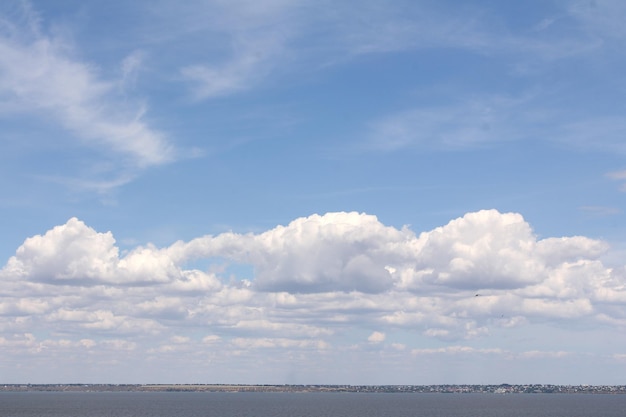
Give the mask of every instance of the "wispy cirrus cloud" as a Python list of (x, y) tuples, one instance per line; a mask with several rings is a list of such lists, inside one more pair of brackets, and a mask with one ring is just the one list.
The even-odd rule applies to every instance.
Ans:
[[(576, 8), (563, 8), (558, 16), (531, 23), (525, 28), (514, 31), (508, 30), (502, 19), (477, 5), (467, 4), (452, 11), (440, 9), (427, 2), (408, 2), (400, 1), (384, 4), (374, 1), (364, 1), (356, 9), (350, 2), (272, 1), (252, 2), (242, 0), (228, 3), (219, 1), (193, 2), (182, 8), (174, 9), (165, 3), (161, 13), (181, 22), (180, 34), (184, 35), (190, 31), (206, 34), (208, 39), (220, 39), (217, 43), (208, 43), (205, 52), (210, 58), (202, 60), (203, 53), (198, 54), (195, 63), (182, 66), (180, 72), (184, 79), (191, 82), (192, 94), (199, 99), (224, 96), (254, 88), (278, 73), (324, 68), (365, 55), (437, 48), (465, 50), (471, 53), (503, 59), (512, 72), (528, 72), (562, 59), (583, 55), (602, 47), (602, 41), (584, 29), (585, 24)], [(560, 25), (578, 28), (562, 36)], [(607, 15), (607, 10), (602, 9), (601, 15)], [(211, 16), (221, 16), (218, 21)]]
[(607, 173), (606, 176), (610, 179), (616, 181), (618, 181), (622, 183), (620, 186), (620, 191), (626, 192), (626, 170), (622, 170), (624, 171), (615, 171)]
[[(58, 36), (47, 34), (38, 15), (24, 1), (12, 9), (4, 8), (2, 17), (5, 23), (0, 26), (0, 112), (5, 113), (20, 113), (33, 115), (57, 124), (82, 145), (97, 150), (105, 160), (108, 155), (122, 156), (123, 163), (114, 163), (114, 170), (124, 169), (130, 172), (145, 168), (170, 162), (177, 158), (176, 150), (165, 134), (153, 128), (145, 120), (146, 106), (139, 103), (133, 104), (120, 95), (117, 87), (120, 81), (103, 77), (97, 67), (81, 60), (71, 41)], [(128, 78), (136, 64), (136, 54), (124, 60), (124, 78)]]
[(193, 84), (192, 95), (197, 99), (204, 99), (225, 96), (250, 89), (258, 83), (272, 71), (277, 64), (274, 60), (281, 54), (282, 45), (271, 34), (264, 39), (241, 39), (234, 41), (234, 51), (230, 60), (215, 65), (201, 64), (191, 65), (181, 68), (181, 75)]
[(623, 22), (626, 17), (626, 5), (622, 2), (618, 0), (599, 0), (591, 2), (578, 0), (570, 3), (568, 11), (572, 16), (582, 23), (583, 27), (588, 33), (608, 40), (622, 42), (626, 40), (626, 30), (624, 27)]
[[(309, 71), (328, 67), (362, 55), (377, 53), (384, 53), (443, 44), (458, 46), (459, 41), (465, 46), (483, 42), (469, 40), (479, 36), (471, 36), (452, 19), (443, 24), (437, 19), (433, 19), (429, 10), (425, 7), (418, 20), (400, 14), (407, 7), (394, 8), (382, 7), (374, 2), (365, 2), (357, 10), (351, 4), (303, 1), (291, 2), (275, 1), (251, 2), (245, 0), (227, 3), (216, 1), (201, 4), (195, 3), (177, 13), (178, 18), (210, 37), (220, 39), (219, 46), (213, 46), (214, 55), (209, 59), (196, 58), (197, 62), (180, 68), (180, 74), (190, 83), (192, 96), (198, 99), (205, 99), (238, 93), (257, 87), (278, 74), (304, 70)], [(220, 15), (220, 21), (207, 20), (197, 23), (197, 14)]]
[[(196, 32), (203, 33), (210, 39), (219, 39), (219, 43), (211, 43), (207, 45), (198, 45), (198, 53), (193, 57), (188, 57), (192, 62), (179, 68), (180, 74), (185, 81), (189, 83), (191, 95), (199, 100), (225, 96), (249, 90), (261, 84), (265, 79), (288, 65), (290, 57), (293, 52), (289, 45), (307, 25), (306, 20), (302, 18), (302, 8), (307, 6), (307, 1), (288, 2), (272, 0), (260, 2), (240, 0), (232, 2), (212, 1), (199, 3), (193, 2), (184, 7), (172, 10), (170, 5), (165, 5), (160, 14), (170, 11), (176, 15), (174, 19), (185, 23), (185, 27), (192, 26)], [(184, 37), (186, 33), (179, 33)]]
[(607, 177), (614, 180), (626, 180), (626, 170), (622, 171), (617, 171), (611, 172), (607, 174)]
[[(583, 113), (576, 102), (570, 107), (566, 104), (551, 104), (556, 93), (546, 90), (534, 89), (520, 95), (483, 95), (451, 100), (449, 104), (436, 106), (420, 106), (385, 116), (371, 122), (364, 140), (357, 146), (363, 150), (395, 151), (404, 149), (457, 150), (496, 146), (503, 143), (522, 140), (539, 140), (578, 150), (600, 152), (609, 152), (625, 156), (626, 150), (622, 140), (626, 127), (622, 117), (591, 111)], [(615, 172), (609, 178), (618, 179)]]
[(415, 148), (439, 150), (454, 150), (485, 146), (490, 146), (496, 143), (517, 140), (532, 137), (543, 127), (548, 125), (554, 112), (533, 110), (527, 107), (536, 99), (533, 93), (519, 98), (500, 96), (490, 96), (476, 97), (445, 106), (416, 108), (390, 115), (372, 123), (368, 137), (362, 146), (366, 149), (374, 149), (392, 151), (405, 148)]

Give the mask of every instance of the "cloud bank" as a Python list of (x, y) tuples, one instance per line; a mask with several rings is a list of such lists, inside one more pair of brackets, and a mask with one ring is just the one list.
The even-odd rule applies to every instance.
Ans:
[[(258, 234), (221, 233), (159, 248), (149, 244), (121, 253), (111, 232), (98, 232), (76, 218), (24, 241), (0, 272), (3, 291), (0, 301), (0, 341), (11, 358), (65, 351), (89, 354), (123, 351), (130, 355), (161, 355), (184, 352), (194, 357), (219, 351), (244, 356), (260, 351), (283, 351), (295, 356), (336, 354), (354, 349), (386, 349), (412, 356), (450, 352), (455, 345), (462, 353), (485, 352), (484, 348), (458, 348), (460, 341), (489, 340), (493, 335), (544, 323), (573, 332), (579, 326), (607, 326), (617, 331), (625, 326), (626, 279), (625, 268), (608, 268), (599, 258), (610, 249), (604, 242), (580, 236), (539, 239), (520, 214), (487, 210), (467, 214), (433, 230), (416, 233), (408, 227), (399, 229), (382, 224), (375, 216), (355, 212), (312, 215)], [(412, 345), (394, 340), (394, 334), (407, 334), (442, 345), (437, 348)], [(252, 266), (254, 277), (242, 277), (223, 268), (225, 264)], [(201, 260), (210, 265), (204, 270), (186, 267)], [(509, 352), (508, 357), (524, 357), (525, 352)]]

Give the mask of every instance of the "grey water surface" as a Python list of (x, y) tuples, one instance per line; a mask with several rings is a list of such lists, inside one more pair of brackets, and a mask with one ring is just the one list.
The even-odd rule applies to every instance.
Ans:
[(581, 394), (478, 394), (352, 393), (226, 393), (180, 392), (0, 392), (0, 417), (7, 417), (241, 417), (505, 417), (626, 417), (626, 395)]

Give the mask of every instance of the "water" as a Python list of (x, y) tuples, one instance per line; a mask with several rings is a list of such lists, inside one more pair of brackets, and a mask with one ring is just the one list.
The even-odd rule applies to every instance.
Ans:
[(115, 392), (77, 392), (73, 393), (45, 392), (0, 392), (0, 416), (5, 417), (215, 417), (546, 417), (623, 417), (626, 412), (626, 395), (532, 394), (503, 395), (493, 394), (412, 394), (372, 393), (368, 394), (352, 393), (247, 393)]

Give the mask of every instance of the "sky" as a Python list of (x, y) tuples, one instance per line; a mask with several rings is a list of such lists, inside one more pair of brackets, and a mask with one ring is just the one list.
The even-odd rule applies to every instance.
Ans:
[(626, 57), (626, 3), (620, 0), (455, 1), (387, 0), (233, 0), (147, 1), (7, 0), (0, 9), (0, 383), (489, 384), (505, 383), (624, 384), (626, 372)]

